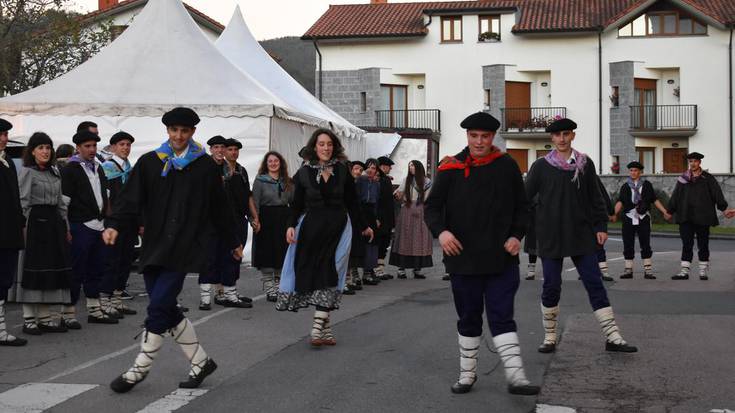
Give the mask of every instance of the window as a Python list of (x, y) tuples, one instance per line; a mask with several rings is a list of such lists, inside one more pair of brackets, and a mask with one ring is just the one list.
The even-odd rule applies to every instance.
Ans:
[(407, 104), (408, 87), (404, 85), (397, 85), (381, 84), (381, 108), (384, 112), (384, 119), (379, 119), (381, 126), (396, 128), (406, 127), (408, 123), (408, 102)]
[(489, 109), (491, 105), (491, 94), (490, 89), (485, 89), (484, 98), (484, 103), (485, 107)]
[(446, 43), (451, 42), (462, 42), (462, 16), (448, 16), (446, 17), (441, 17), (441, 21), (442, 33), (441, 41)]
[(500, 16), (479, 16), (479, 28), (478, 41), (482, 42), (493, 41), (500, 41)]
[(619, 28), (619, 37), (658, 36), (706, 35), (707, 31), (706, 25), (698, 21), (693, 17), (682, 12), (676, 11), (665, 11), (663, 12), (652, 12), (640, 16), (633, 21), (624, 26)]
[(366, 92), (361, 92), (360, 95), (360, 110), (363, 114), (364, 113), (367, 111), (367, 96)]
[(636, 147), (636, 151), (638, 156), (638, 161), (644, 166), (644, 170), (649, 171), (655, 171), (655, 147)]

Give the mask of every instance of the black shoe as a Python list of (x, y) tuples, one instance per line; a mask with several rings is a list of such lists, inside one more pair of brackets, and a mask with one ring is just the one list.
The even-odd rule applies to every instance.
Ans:
[(362, 285), (357, 283), (353, 285), (352, 284), (351, 289), (355, 291), (359, 291), (363, 289)]
[(474, 384), (462, 384), (459, 382), (457, 382), (451, 386), (451, 389), (452, 393), (459, 394), (464, 394), (470, 392)]
[(247, 303), (251, 303), (253, 302), (252, 298), (246, 297), (247, 296), (242, 296), (238, 295), (239, 300)]
[(123, 307), (116, 310), (121, 314), (126, 315), (136, 315), (137, 313), (137, 311), (127, 307)]
[(535, 275), (527, 275), (525, 278), (525, 280), (535, 280)]
[(134, 298), (127, 290), (123, 290), (121, 295), (121, 299), (124, 300), (131, 300)]
[(374, 286), (379, 284), (380, 282), (381, 281), (372, 274), (369, 274), (363, 278), (363, 284), (366, 285)]
[(267, 301), (270, 302), (277, 302), (277, 295), (267, 295), (266, 298)]
[(671, 277), (672, 280), (687, 280), (689, 279), (689, 275), (687, 274), (685, 275), (677, 274)]
[(238, 300), (239, 301), (233, 301), (225, 300), (223, 304), (221, 304), (225, 307), (236, 308), (252, 308), (252, 303), (250, 303)]
[(699, 276), (700, 280), (707, 280), (709, 279), (707, 275), (701, 275)]
[(551, 353), (555, 352), (555, 344), (551, 344), (545, 343), (538, 348), (538, 352), (543, 353)]
[(118, 319), (109, 316), (97, 317), (90, 315), (89, 314), (87, 321), (90, 324), (117, 324), (119, 323)]
[(442, 280), (447, 281), (449, 281), (451, 278), (449, 274), (445, 274), (442, 278)]
[(606, 341), (605, 351), (618, 352), (633, 353), (638, 351), (637, 347), (626, 344), (616, 344), (609, 341)]
[(141, 380), (134, 383), (131, 383), (124, 379), (122, 375), (120, 375), (113, 380), (110, 384), (110, 388), (117, 393), (126, 393), (130, 391), (134, 387), (146, 379), (147, 375), (143, 376)]
[(614, 278), (608, 275), (602, 275), (602, 279), (603, 281), (607, 281), (609, 282), (614, 281)]
[(4, 346), (15, 347), (25, 346), (27, 344), (27, 340), (24, 339), (16, 336), (14, 340), (0, 340), (0, 346)]
[(345, 287), (345, 288), (342, 293), (344, 295), (354, 295), (357, 293), (349, 287)]
[(397, 278), (400, 279), (407, 279), (406, 272), (403, 270), (399, 270), (397, 274)]
[(200, 303), (198, 308), (202, 311), (210, 311), (212, 308), (210, 303), (204, 304), (206, 303)]
[(426, 279), (426, 276), (420, 273), (414, 273), (413, 275), (414, 279)]
[(118, 311), (114, 311), (116, 312), (104, 312), (105, 314), (106, 315), (112, 318), (118, 319), (124, 319), (124, 314)]
[(632, 279), (633, 277), (633, 271), (625, 271), (620, 277), (620, 279)]
[(22, 332), (29, 335), (35, 335), (37, 336), (42, 334), (42, 332), (39, 328), (38, 325), (28, 326), (29, 325), (24, 325), (22, 329)]
[(658, 278), (654, 275), (652, 274), (644, 274), (644, 277), (645, 279), (654, 280)]
[(224, 306), (224, 304), (227, 300), (223, 297), (220, 297), (216, 295), (215, 294), (214, 301), (215, 304)]
[(38, 328), (44, 333), (64, 333), (69, 332), (67, 328), (63, 323), (59, 323), (58, 325), (48, 323), (50, 324), (39, 323)]
[(70, 330), (81, 330), (82, 328), (81, 324), (78, 320), (74, 319), (73, 320), (63, 319), (62, 321), (65, 327)]
[(217, 364), (209, 357), (198, 375), (194, 376), (190, 375), (187, 381), (181, 382), (179, 384), (179, 388), (198, 388), (207, 376), (211, 375), (217, 368)]
[(508, 384), (508, 393), (516, 395), (537, 395), (540, 391), (540, 387), (532, 385), (523, 385), (517, 386)]

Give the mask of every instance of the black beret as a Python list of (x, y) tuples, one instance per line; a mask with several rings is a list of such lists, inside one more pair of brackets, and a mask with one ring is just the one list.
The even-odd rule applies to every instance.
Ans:
[(162, 118), (162, 123), (167, 126), (174, 126), (195, 127), (200, 122), (200, 118), (192, 109), (183, 107), (177, 107), (164, 114)]
[(135, 140), (132, 135), (126, 132), (122, 131), (115, 133), (110, 139), (110, 144), (114, 145), (123, 140), (129, 140), (132, 144)]
[(704, 157), (705, 156), (700, 153), (696, 152), (692, 152), (687, 155), (687, 159), (695, 159), (700, 160), (704, 158)]
[(44, 144), (53, 146), (53, 143), (49, 136), (44, 133), (34, 133), (30, 138), (26, 146), (28, 151), (31, 152), (37, 147)]
[(394, 164), (394, 163), (390, 158), (385, 156), (382, 156), (378, 158), (378, 164), (380, 165), (384, 165), (393, 166)]
[(357, 165), (361, 167), (362, 167), (363, 170), (366, 169), (366, 166), (364, 162), (358, 161), (352, 161), (351, 163), (351, 167), (353, 167)]
[(0, 132), (6, 132), (12, 129), (13, 127), (13, 125), (9, 122), (3, 119), (0, 119)]
[(629, 163), (628, 162), (627, 169), (636, 168), (643, 171), (644, 167), (640, 162), (636, 161), (633, 161)]
[(560, 132), (569, 130), (570, 131), (577, 129), (577, 124), (570, 119), (566, 118), (562, 118), (555, 121), (548, 126), (547, 125), (546, 131), (547, 133), (556, 132)]
[(225, 145), (227, 141), (223, 136), (218, 135), (211, 138), (207, 141), (207, 145), (211, 146), (218, 145)]
[(234, 146), (238, 148), (238, 149), (242, 149), (243, 146), (242, 143), (235, 139), (231, 138), (230, 138), (225, 141), (225, 147), (232, 147)]
[(93, 133), (88, 130), (83, 130), (78, 132), (73, 136), (72, 140), (75, 144), (79, 145), (89, 141), (100, 142), (100, 139), (98, 135)]
[(465, 118), (460, 124), (461, 128), (468, 130), (480, 130), (496, 132), (500, 126), (501, 122), (491, 115), (485, 112), (477, 112)]

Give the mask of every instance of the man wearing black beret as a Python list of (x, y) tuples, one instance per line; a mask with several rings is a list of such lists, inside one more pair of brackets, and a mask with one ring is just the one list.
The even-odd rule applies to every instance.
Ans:
[(531, 385), (524, 372), (514, 314), (514, 300), (520, 282), (518, 253), (528, 224), (528, 204), (519, 167), (512, 158), (492, 144), (500, 122), (487, 113), (479, 112), (468, 117), (460, 125), (467, 130), (468, 146), (455, 156), (444, 158), (440, 165), (430, 193), (425, 202), (424, 220), (434, 237), (438, 238), (444, 253), (444, 263), (450, 276), (455, 306), (459, 318), (457, 325), (461, 369), (459, 379), (451, 388), (453, 393), (468, 393), (477, 379), (477, 360), (482, 336), (483, 314), (485, 308), (494, 345), (502, 361), (509, 392), (513, 394), (532, 395), (539, 393), (539, 387)]
[(571, 257), (586, 290), (595, 315), (606, 338), (605, 351), (626, 352), (636, 352), (637, 348), (627, 344), (619, 332), (603, 281), (598, 259), (598, 248), (607, 241), (607, 223), (610, 218), (593, 161), (585, 154), (573, 149), (572, 144), (576, 136), (574, 130), (578, 127), (574, 121), (565, 118), (556, 121), (546, 128), (556, 149), (534, 162), (529, 171), (526, 183), (526, 192), (529, 199), (537, 197), (536, 220), (537, 253), (542, 261), (544, 280), (542, 298), (543, 323), (545, 331), (544, 341), (537, 351), (544, 353), (555, 352), (557, 337), (557, 323), (561, 293), (563, 261), (565, 257)]
[[(126, 315), (134, 315), (138, 313), (123, 304), (122, 296), (125, 289), (131, 271), (134, 258), (134, 248), (137, 241), (138, 229), (138, 220), (132, 220), (121, 225), (120, 232), (116, 245), (110, 248), (110, 255), (106, 267), (105, 275), (101, 288), (100, 301), (104, 311), (118, 318), (122, 318)], [(102, 164), (108, 183), (110, 205), (114, 205), (119, 194), (126, 183), (132, 170), (132, 164), (128, 161), (135, 138), (127, 132), (119, 131), (110, 138), (110, 148), (113, 156)]]
[(23, 228), (26, 220), (23, 215), (20, 201), (17, 171), (13, 160), (8, 157), (5, 152), (8, 141), (8, 131), (12, 129), (12, 124), (4, 119), (0, 119), (0, 195), (0, 234), (0, 346), (22, 346), (28, 343), (25, 339), (13, 336), (7, 332), (5, 318), (5, 302), (8, 296), (8, 291), (15, 280), (19, 250), (24, 248)]
[(645, 279), (656, 279), (652, 267), (652, 257), (653, 253), (650, 244), (651, 222), (650, 209), (653, 204), (662, 213), (665, 219), (669, 220), (671, 216), (656, 195), (653, 185), (641, 176), (645, 167), (638, 160), (628, 163), (629, 177), (626, 183), (619, 189), (619, 197), (615, 206), (615, 213), (616, 217), (622, 210), (624, 212), (622, 226), (625, 266), (624, 272), (619, 278), (624, 279), (633, 279), (633, 265), (635, 254), (635, 238), (637, 234), (641, 250), (641, 256), (643, 263)]
[(682, 242), (681, 268), (678, 274), (671, 276), (673, 280), (688, 280), (693, 254), (694, 239), (696, 235), (699, 263), (699, 276), (701, 280), (707, 280), (709, 268), (709, 241), (710, 227), (720, 225), (715, 209), (726, 212), (727, 218), (733, 215), (727, 211), (728, 204), (718, 183), (713, 176), (701, 168), (701, 162), (704, 157), (701, 153), (693, 152), (687, 155), (688, 163), (688, 168), (678, 179), (668, 205), (668, 211), (674, 215), (674, 222), (679, 225), (679, 231)]
[(89, 130), (83, 129), (74, 135), (72, 139), (76, 147), (76, 154), (70, 158), (67, 164), (61, 171), (63, 197), (68, 201), (68, 217), (71, 236), (72, 267), (71, 306), (64, 307), (63, 318), (67, 327), (73, 329), (82, 328), (75, 316), (75, 307), (80, 298), (80, 290), (84, 289), (89, 323), (110, 324), (117, 324), (118, 320), (109, 308), (107, 297), (101, 296), (102, 285), (104, 281), (109, 249), (102, 241), (101, 235), (104, 228), (103, 221), (107, 215), (109, 206), (107, 178), (103, 169), (96, 159), (99, 136)]
[[(392, 177), (390, 175), (394, 163), (388, 156), (382, 156), (378, 158), (379, 172), (380, 192), (377, 218), (379, 222), (379, 228), (376, 234), (378, 249), (378, 259), (375, 271), (376, 277), (382, 280), (388, 280), (395, 277), (385, 272), (385, 259), (387, 255), (387, 251), (391, 241), (392, 232), (395, 226), (395, 199), (393, 195)], [(416, 278), (425, 278), (423, 275), (419, 274)]]
[[(215, 302), (221, 305), (224, 299), (224, 292), (222, 286), (223, 262), (230, 260), (229, 254), (223, 257), (222, 252), (227, 246), (222, 246), (215, 231), (211, 235), (207, 241), (208, 261), (207, 270), (199, 274), (198, 281), (200, 289), (200, 294), (199, 309), (205, 311), (211, 310), (211, 302), (213, 289), (215, 294)], [(206, 140), (212, 160), (220, 167), (224, 175), (225, 155), (225, 146), (226, 140), (222, 135), (218, 135)]]
[(242, 259), (242, 248), (234, 231), (235, 221), (223, 187), (221, 169), (193, 138), (199, 119), (192, 109), (178, 108), (165, 114), (162, 119), (169, 137), (157, 150), (144, 154), (137, 162), (113, 207), (112, 214), (107, 220), (103, 238), (107, 244), (114, 245), (125, 222), (141, 217), (145, 228), (140, 264), (150, 302), (148, 306), (140, 352), (131, 368), (113, 380), (110, 386), (115, 392), (125, 393), (145, 379), (164, 340), (164, 333), (170, 333), (181, 347), (190, 364), (188, 379), (178, 384), (180, 388), (198, 388), (204, 379), (218, 367), (200, 345), (193, 326), (177, 306), (177, 298), (183, 286), (187, 273), (203, 272), (207, 265), (207, 252), (203, 245), (213, 226), (228, 246), (234, 258)]

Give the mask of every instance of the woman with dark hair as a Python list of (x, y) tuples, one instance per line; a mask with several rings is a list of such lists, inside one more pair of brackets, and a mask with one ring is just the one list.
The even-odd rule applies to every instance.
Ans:
[(60, 169), (67, 165), (69, 159), (74, 155), (75, 151), (74, 145), (66, 144), (60, 144), (56, 149), (56, 167)]
[(288, 244), (283, 236), (288, 228), (288, 221), (291, 213), (289, 206), (293, 193), (293, 183), (288, 172), (288, 167), (286, 161), (282, 155), (274, 150), (266, 153), (262, 161), (252, 189), (254, 202), (260, 219), (260, 231), (255, 234), (252, 250), (253, 266), (262, 272), (263, 289), (266, 294), (268, 301), (275, 302), (277, 297), (277, 285), (279, 281)]
[(393, 244), (391, 248), (390, 264), (399, 267), (398, 278), (405, 279), (406, 273), (405, 268), (413, 268), (413, 275), (417, 280), (426, 278), (421, 272), (421, 268), (428, 268), (433, 266), (432, 255), (432, 236), (424, 221), (424, 202), (431, 188), (431, 181), (426, 175), (424, 165), (418, 160), (409, 161), (408, 174), (393, 195), (402, 203)]
[[(355, 182), (356, 190), (363, 218), (365, 219), (367, 225), (376, 233), (380, 227), (380, 221), (378, 216), (379, 208), (381, 183), (380, 185), (379, 164), (377, 159), (370, 158), (365, 161), (365, 174), (358, 177)], [(379, 284), (380, 280), (375, 273), (375, 269), (378, 259), (378, 240), (364, 240), (363, 238), (361, 249), (364, 252), (362, 264), (363, 272), (363, 283), (366, 285), (375, 285)]]
[(307, 163), (299, 169), (294, 178), (294, 195), (286, 238), (290, 245), (285, 258), (276, 305), (277, 310), (297, 311), (310, 305), (316, 306), (311, 334), (312, 346), (335, 345), (336, 341), (331, 331), (329, 312), (338, 309), (345, 283), (352, 233), (351, 221), (357, 222), (362, 234), (372, 240), (374, 233), (365, 223), (359, 210), (354, 181), (345, 163), (344, 149), (336, 135), (328, 129), (318, 129), (310, 138), (304, 151)]
[(62, 199), (61, 176), (55, 165), (55, 155), (52, 142), (48, 135), (37, 131), (30, 138), (23, 157), (23, 167), (19, 173), (20, 203), (26, 222), (26, 244), (22, 269), (19, 273), (18, 287), (16, 293), (16, 301), (23, 304), (24, 322), (23, 332), (32, 335), (39, 335), (45, 332), (66, 332), (68, 328), (80, 328), (79, 323), (67, 325), (63, 319), (58, 325), (52, 321), (50, 305), (55, 304), (67, 305), (71, 302), (70, 289), (71, 278), (70, 235), (67, 220), (67, 203)]

